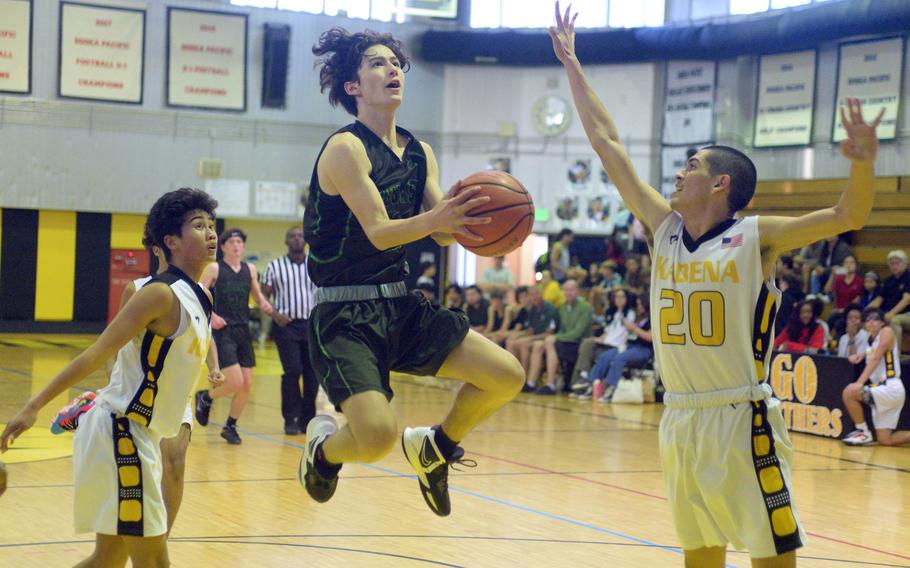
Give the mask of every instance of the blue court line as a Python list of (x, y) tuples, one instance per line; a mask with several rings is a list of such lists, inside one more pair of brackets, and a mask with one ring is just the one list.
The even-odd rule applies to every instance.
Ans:
[[(622, 533), (547, 512), (513, 503), (478, 493), (450, 486), (450, 490), (540, 516), (627, 540), (640, 544), (674, 553), (683, 556), (683, 551), (677, 548), (659, 544)], [(304, 450), (305, 446), (298, 444), (247, 431), (237, 429), (241, 433), (272, 442)], [(403, 473), (371, 464), (356, 462), (361, 466), (397, 476), (417, 480), (416, 476)], [(726, 568), (738, 568), (734, 564), (726, 564)]]

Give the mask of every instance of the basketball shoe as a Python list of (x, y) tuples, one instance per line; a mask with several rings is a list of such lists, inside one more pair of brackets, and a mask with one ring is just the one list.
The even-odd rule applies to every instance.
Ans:
[(417, 474), (420, 489), (425, 502), (434, 513), (440, 516), (448, 516), (452, 510), (448, 490), (448, 468), (457, 463), (472, 467), (476, 466), (476, 461), (463, 459), (464, 449), (457, 445), (451, 456), (445, 457), (440, 450), (435, 441), (435, 431), (428, 427), (405, 428), (402, 437), (402, 448), (408, 461)]
[(874, 440), (869, 430), (856, 429), (844, 438), (841, 440), (844, 444), (852, 446), (864, 446), (873, 444)]
[(306, 431), (306, 443), (305, 450), (300, 462), (298, 473), (298, 478), (300, 482), (306, 489), (311, 498), (320, 503), (328, 501), (333, 495), (337, 487), (338, 475), (342, 465), (331, 465), (326, 462), (322, 453), (322, 445), (326, 439), (337, 431), (337, 423), (331, 416), (319, 415), (309, 421)]
[(95, 405), (96, 393), (91, 391), (86, 391), (78, 396), (68, 405), (64, 407), (55, 415), (50, 427), (52, 434), (60, 434), (66, 431), (74, 431), (78, 428), (78, 424), (80, 416), (86, 413)]
[(196, 392), (194, 398), (195, 401), (194, 414), (197, 421), (201, 426), (207, 426), (209, 420), (209, 416), (213, 401), (206, 390), (201, 390)]

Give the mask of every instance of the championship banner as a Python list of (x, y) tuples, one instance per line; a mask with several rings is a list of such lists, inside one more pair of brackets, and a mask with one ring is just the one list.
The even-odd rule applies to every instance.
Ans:
[[(772, 356), (769, 379), (775, 397), (781, 401), (781, 410), (788, 430), (832, 438), (841, 438), (854, 429), (854, 424), (843, 405), (842, 392), (859, 375), (854, 367), (846, 358), (822, 355), (784, 352), (775, 352)], [(905, 404), (898, 423), (898, 429), (910, 429), (910, 405)], [(867, 424), (871, 415), (867, 407), (866, 412)]]
[(713, 139), (713, 121), (716, 63), (712, 61), (672, 61), (667, 64), (667, 88), (665, 100), (664, 123), (662, 144), (672, 145), (702, 143)]
[(885, 107), (885, 114), (877, 130), (879, 139), (895, 139), (897, 131), (897, 121), (899, 114), (900, 91), (902, 79), (904, 40), (901, 36), (877, 40), (839, 44), (839, 54), (837, 91), (834, 108), (832, 142), (839, 142), (847, 138), (839, 114), (839, 108), (847, 97), (858, 97), (864, 106), (864, 118), (870, 122), (876, 115), (881, 107)]
[(58, 91), (60, 97), (141, 104), (143, 96), (143, 70), (145, 11), (111, 6), (100, 6), (67, 2), (61, 2), (59, 31), (60, 65)]
[(756, 115), (753, 146), (760, 147), (807, 145), (811, 142), (816, 69), (816, 52), (812, 50), (760, 57), (759, 65), (759, 87), (756, 108)]
[(669, 200), (671, 195), (676, 191), (676, 174), (684, 168), (687, 162), (687, 151), (691, 146), (664, 146), (661, 151), (661, 175), (660, 192), (665, 198)]
[(247, 14), (239, 14), (196, 10), (168, 7), (168, 30), (167, 105), (172, 106), (241, 111), (246, 110), (246, 90)]
[(32, 4), (30, 0), (0, 0), (0, 92), (27, 94), (31, 92), (31, 27)]

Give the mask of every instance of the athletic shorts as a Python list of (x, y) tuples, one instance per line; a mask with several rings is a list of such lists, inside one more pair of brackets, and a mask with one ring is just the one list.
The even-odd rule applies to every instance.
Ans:
[(182, 420), (182, 424), (187, 424), (192, 432), (194, 420), (194, 409), (189, 401), (186, 406), (184, 415)]
[(75, 529), (77, 533), (93, 532), (108, 535), (151, 537), (165, 534), (167, 530), (167, 514), (161, 491), (162, 463), (158, 438), (146, 428), (124, 417), (118, 417), (109, 406), (100, 401), (82, 417), (74, 438), (73, 460), (74, 468), (74, 507)]
[(390, 370), (420, 375), (435, 375), (453, 349), (461, 343), (469, 331), (467, 316), (459, 310), (451, 310), (428, 301), (418, 291), (402, 297), (343, 302), (325, 302), (317, 305), (310, 316), (308, 331), (308, 345), (311, 363), (331, 402), (339, 409), (342, 402), (354, 394), (373, 390), (382, 392), (390, 401), (393, 395), (389, 382)]
[(665, 409), (660, 426), (660, 454), (675, 525), (683, 549), (690, 550), (706, 547), (725, 547), (729, 542), (738, 550), (747, 550), (752, 558), (772, 557), (800, 548), (806, 541), (792, 499), (791, 463), (793, 451), (777, 400), (770, 397), (770, 389), (757, 386), (690, 395), (665, 393)]
[(255, 357), (249, 327), (245, 324), (238, 325), (229, 325), (221, 329), (213, 331), (213, 337), (217, 347), (219, 364), (222, 369), (238, 363), (242, 368), (255, 368)]
[(892, 378), (870, 388), (870, 393), (875, 403), (871, 406), (873, 427), (877, 429), (896, 429), (905, 400), (905, 388), (900, 378)]

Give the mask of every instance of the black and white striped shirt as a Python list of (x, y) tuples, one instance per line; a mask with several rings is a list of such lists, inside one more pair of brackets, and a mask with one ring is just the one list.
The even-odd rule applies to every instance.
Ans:
[(295, 263), (286, 255), (269, 262), (262, 278), (262, 283), (271, 287), (273, 291), (273, 307), (277, 312), (285, 314), (292, 319), (308, 319), (311, 311), (315, 306), (314, 296), (316, 288), (308, 274), (306, 258), (301, 264)]

